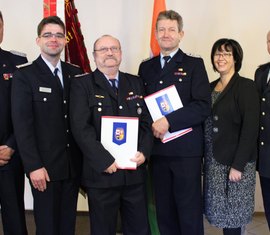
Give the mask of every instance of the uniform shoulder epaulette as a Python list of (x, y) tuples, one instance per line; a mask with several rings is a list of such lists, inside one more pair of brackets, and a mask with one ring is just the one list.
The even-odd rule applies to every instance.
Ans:
[(91, 73), (86, 73), (88, 72), (82, 74), (78, 74), (73, 77), (75, 78), (79, 78), (89, 74)]
[(142, 60), (142, 62), (144, 62), (148, 61), (154, 57), (149, 57), (147, 58)]
[(75, 67), (80, 68), (81, 68), (79, 65), (71, 63), (67, 61), (66, 63), (67, 63)]
[(261, 68), (264, 67), (268, 67), (270, 64), (270, 62), (269, 62), (262, 64), (257, 67)]
[(17, 51), (12, 50), (9, 52), (15, 55), (21, 56), (22, 57), (26, 57), (27, 56), (26, 53), (19, 52)]
[(121, 72), (124, 74), (128, 76), (134, 77), (135, 78), (139, 78), (139, 76), (137, 75), (125, 72)]
[(193, 57), (197, 58), (201, 58), (201, 56), (197, 54), (191, 53), (186, 53), (187, 55)]
[(22, 68), (28, 66), (32, 64), (32, 62), (28, 62), (23, 64), (17, 65), (15, 66), (18, 68)]

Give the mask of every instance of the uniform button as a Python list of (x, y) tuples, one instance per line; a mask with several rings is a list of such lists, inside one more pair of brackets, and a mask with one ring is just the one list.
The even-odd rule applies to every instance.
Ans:
[(100, 102), (97, 103), (99, 104), (97, 105), (102, 106), (102, 103)]
[(101, 112), (102, 110), (103, 109), (99, 107), (98, 110), (98, 112)]
[(123, 108), (124, 107), (120, 105), (119, 108), (120, 109), (122, 110)]
[(261, 126), (261, 130), (264, 130), (264, 128), (265, 127)]
[(265, 112), (262, 112), (263, 117), (265, 114)]
[(164, 84), (163, 83), (162, 79), (161, 81), (159, 81), (160, 84)]
[(179, 82), (182, 82), (182, 78), (179, 78)]
[(47, 98), (43, 98), (43, 101), (46, 102), (47, 100)]
[(218, 127), (214, 127), (213, 130), (214, 133), (217, 133), (218, 131)]
[(218, 116), (216, 115), (215, 114), (213, 118), (216, 122), (218, 120)]
[(65, 145), (67, 146), (67, 148), (71, 146), (69, 144)]
[(145, 85), (147, 85), (146, 81), (144, 84)]
[(136, 104), (139, 108), (140, 104), (139, 103)]
[(62, 102), (65, 104), (68, 102), (65, 100)]
[(262, 100), (263, 101), (267, 100), (263, 97)]
[(67, 117), (67, 115), (64, 115), (65, 120)]
[(69, 129), (67, 129), (66, 132), (69, 133)]
[(261, 142), (262, 147), (264, 144), (264, 142)]

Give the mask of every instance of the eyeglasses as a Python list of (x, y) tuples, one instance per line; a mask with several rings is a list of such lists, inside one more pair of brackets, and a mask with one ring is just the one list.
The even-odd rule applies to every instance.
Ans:
[(227, 59), (232, 56), (232, 53), (228, 53), (230, 52), (226, 53), (216, 53), (215, 52), (214, 57), (219, 58), (223, 58)]
[(52, 33), (44, 33), (44, 34), (39, 37), (41, 37), (47, 39), (53, 38), (54, 37), (58, 39), (62, 39), (66, 37), (65, 36), (63, 33), (54, 33), (56, 34)]
[(108, 52), (109, 50), (113, 53), (117, 53), (120, 52), (121, 48), (119, 47), (109, 47), (111, 48), (107, 47), (103, 47), (99, 49), (95, 49), (94, 52), (98, 52), (103, 53), (103, 54)]

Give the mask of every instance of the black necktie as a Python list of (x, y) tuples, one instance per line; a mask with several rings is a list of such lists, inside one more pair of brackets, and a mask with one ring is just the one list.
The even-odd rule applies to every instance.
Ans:
[(118, 92), (118, 90), (116, 84), (116, 79), (109, 79), (110, 82), (113, 90), (116, 95)]
[(165, 68), (171, 58), (171, 56), (164, 56), (163, 59), (164, 60), (164, 64), (163, 69)]
[(63, 89), (63, 86), (60, 80), (60, 79), (57, 74), (59, 69), (57, 68), (55, 68), (54, 73), (54, 75), (57, 80), (58, 85)]

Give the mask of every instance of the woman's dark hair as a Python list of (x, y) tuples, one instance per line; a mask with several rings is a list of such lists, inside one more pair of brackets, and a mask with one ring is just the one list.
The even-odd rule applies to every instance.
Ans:
[(211, 60), (214, 71), (217, 71), (214, 62), (214, 56), (217, 51), (222, 52), (223, 52), (223, 48), (224, 48), (226, 52), (232, 52), (233, 58), (235, 62), (235, 70), (237, 73), (241, 69), (243, 57), (243, 51), (239, 43), (236, 41), (232, 39), (224, 38), (217, 40), (214, 44), (211, 51)]

